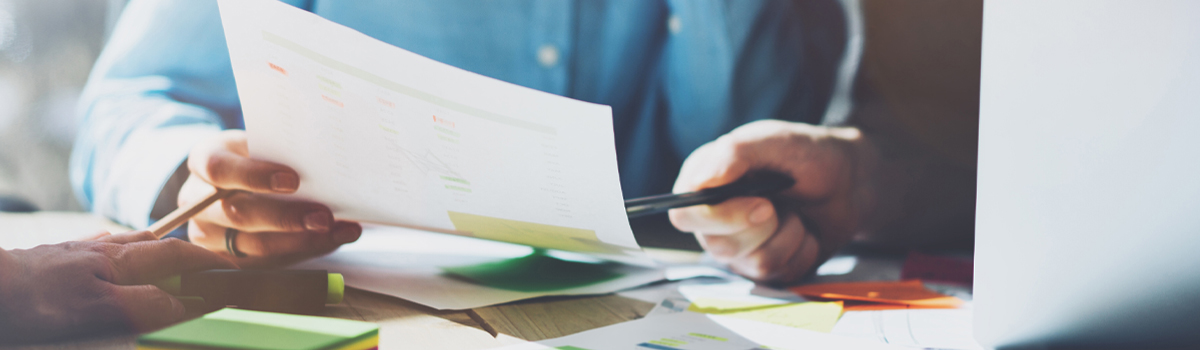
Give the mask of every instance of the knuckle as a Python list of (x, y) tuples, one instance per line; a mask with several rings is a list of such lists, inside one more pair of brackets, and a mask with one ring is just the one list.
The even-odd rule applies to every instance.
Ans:
[(157, 238), (154, 234), (149, 231), (140, 231), (134, 234), (136, 240), (141, 241), (152, 241), (157, 239)]
[(728, 147), (734, 159), (741, 159), (751, 155), (755, 152), (755, 146), (752, 142), (748, 142), (739, 140), (729, 140), (728, 143)]
[(93, 253), (96, 258), (102, 258), (110, 256), (115, 256), (120, 255), (121, 245), (113, 243), (91, 242), (79, 242), (86, 250)]
[(229, 164), (220, 157), (208, 156), (204, 163), (202, 174), (207, 176), (212, 181), (215, 183), (222, 183), (226, 181)]
[(251, 225), (253, 221), (250, 207), (252, 206), (241, 198), (232, 198), (228, 199), (222, 200), (225, 215), (231, 224), (236, 227), (245, 227)]
[(85, 296), (93, 301), (97, 301), (103, 304), (113, 304), (118, 298), (118, 289), (115, 284), (107, 283), (91, 283)]
[(106, 281), (113, 281), (120, 267), (115, 263), (113, 259), (104, 255), (94, 254), (80, 260), (83, 265), (84, 263), (86, 269), (94, 272), (96, 276)]
[[(255, 247), (256, 253), (261, 256), (274, 256), (279, 254), (279, 248), (278, 243), (264, 236), (256, 235), (251, 239), (247, 239), (244, 241), (253, 241), (252, 247)], [(251, 236), (245, 236), (248, 238)]]
[(168, 256), (172, 258), (178, 257), (185, 253), (192, 245), (190, 243), (174, 238), (170, 238), (162, 240), (156, 242), (158, 246), (160, 246), (169, 253)]
[(272, 221), (276, 228), (280, 230), (288, 231), (301, 229), (303, 228), (303, 224), (294, 219), (287, 215), (275, 215)]

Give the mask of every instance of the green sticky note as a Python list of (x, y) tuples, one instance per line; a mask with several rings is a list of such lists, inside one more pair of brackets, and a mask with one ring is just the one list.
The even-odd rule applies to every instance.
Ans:
[(331, 318), (253, 311), (227, 308), (206, 315), (196, 319), (141, 336), (138, 340), (138, 349), (188, 349), (305, 350), (362, 350), (378, 346), (378, 326), (371, 323)]
[(621, 265), (612, 262), (592, 263), (561, 260), (547, 255), (540, 249), (531, 254), (521, 257), (473, 265), (441, 268), (451, 277), (490, 287), (514, 291), (533, 292), (559, 290), (588, 286), (612, 280), (624, 275), (618, 271)]

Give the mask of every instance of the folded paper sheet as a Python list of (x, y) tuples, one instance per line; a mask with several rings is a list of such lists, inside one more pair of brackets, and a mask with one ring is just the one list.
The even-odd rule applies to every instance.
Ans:
[(618, 174), (610, 107), (583, 102), (514, 85), (446, 65), (390, 45), (306, 11), (272, 0), (221, 0), (219, 6), (253, 157), (289, 165), (299, 172), (302, 186), (292, 198), (321, 202), (332, 208), (339, 219), (404, 226), (552, 249), (591, 253), (626, 262), (649, 264), (634, 238), (625, 214)]
[[(584, 255), (569, 256), (550, 251), (551, 256), (538, 255), (536, 250), (527, 246), (434, 233), (405, 228), (367, 225), (359, 241), (344, 246), (330, 255), (301, 263), (294, 268), (321, 269), (342, 273), (348, 286), (401, 298), (438, 309), (467, 309), (544, 296), (602, 294), (635, 287), (664, 279), (666, 272), (663, 268), (652, 268), (587, 259)], [(567, 266), (576, 263), (583, 266)]]

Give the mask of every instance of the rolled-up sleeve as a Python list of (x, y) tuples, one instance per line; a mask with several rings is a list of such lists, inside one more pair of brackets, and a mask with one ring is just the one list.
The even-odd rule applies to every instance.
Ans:
[(185, 159), (194, 144), (227, 128), (241, 126), (241, 115), (226, 46), (215, 1), (183, 0), (169, 1), (135, 0), (128, 5), (92, 73), (79, 104), (80, 130), (71, 159), (71, 181), (78, 198), (87, 209), (135, 228), (145, 228), (150, 222), (150, 213), (163, 186)]

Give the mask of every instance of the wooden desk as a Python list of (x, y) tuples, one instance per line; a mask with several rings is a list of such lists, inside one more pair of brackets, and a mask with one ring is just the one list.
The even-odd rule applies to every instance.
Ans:
[[(553, 338), (643, 317), (654, 304), (615, 295), (543, 298), (464, 311), (440, 311), (389, 296), (348, 288), (343, 304), (327, 306), (325, 316), (374, 322), (380, 326), (381, 349), (485, 349), (510, 344)], [(0, 214), (0, 247), (7, 249), (29, 246), (37, 242), (52, 242), (79, 238), (104, 230), (122, 231), (121, 227), (101, 218), (86, 213), (38, 213), (34, 214)], [(135, 336), (117, 336), (105, 338), (18, 347), (10, 349), (133, 349)], [(677, 258), (688, 254), (675, 253)]]

